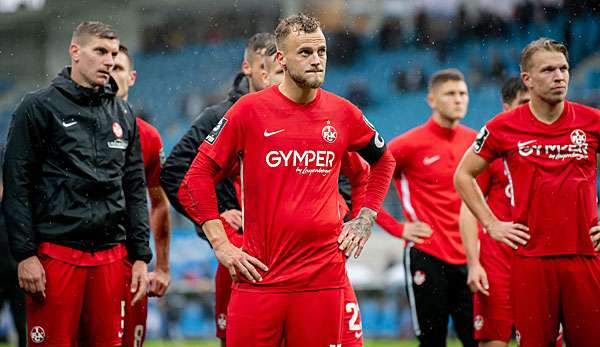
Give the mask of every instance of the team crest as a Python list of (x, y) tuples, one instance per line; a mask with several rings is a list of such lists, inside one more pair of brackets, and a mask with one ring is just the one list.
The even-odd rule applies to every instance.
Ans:
[(225, 330), (226, 328), (226, 315), (221, 313), (218, 317), (217, 324), (220, 330)]
[(582, 145), (586, 143), (586, 136), (585, 132), (579, 129), (577, 129), (573, 131), (570, 136), (572, 143), (576, 145)]
[(36, 326), (31, 329), (30, 334), (30, 335), (32, 342), (37, 344), (42, 343), (45, 339), (45, 333), (44, 329), (40, 326)]
[(112, 125), (112, 130), (114, 134), (117, 138), (122, 138), (123, 136), (123, 130), (119, 123), (118, 122), (114, 122)]
[(337, 138), (337, 131), (331, 124), (330, 126), (330, 121), (327, 121), (327, 125), (323, 127), (322, 131), (322, 135), (324, 140), (329, 143), (334, 143)]
[(418, 286), (422, 285), (426, 280), (426, 275), (423, 271), (419, 270), (417, 270), (414, 274), (413, 278), (413, 282)]
[(484, 318), (480, 315), (476, 315), (474, 319), (474, 329), (479, 331), (480, 330), (483, 328), (484, 322)]

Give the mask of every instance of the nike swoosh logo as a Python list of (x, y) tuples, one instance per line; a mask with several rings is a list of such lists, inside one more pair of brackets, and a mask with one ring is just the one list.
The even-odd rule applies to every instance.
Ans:
[(360, 332), (356, 332), (355, 334), (355, 338), (357, 338), (357, 339), (361, 337), (363, 334), (362, 329)]
[(440, 159), (440, 155), (434, 155), (436, 156), (429, 157), (425, 157), (423, 160), (423, 164), (427, 166), (428, 166), (434, 163)]
[(73, 126), (77, 124), (77, 121), (68, 122), (64, 122), (63, 120), (62, 125), (66, 128)]
[(535, 140), (529, 140), (531, 141), (521, 142), (519, 140), (518, 145), (518, 147), (521, 147), (526, 146), (535, 142), (537, 141)]
[(272, 132), (268, 132), (265, 128), (264, 135), (265, 137), (269, 137), (282, 132), (286, 130), (284, 129), (279, 130)]

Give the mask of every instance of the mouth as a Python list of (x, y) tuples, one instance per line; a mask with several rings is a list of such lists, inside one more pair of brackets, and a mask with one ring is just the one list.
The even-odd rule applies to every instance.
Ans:
[(312, 70), (310, 71), (305, 71), (308, 73), (323, 73), (323, 70)]
[(110, 77), (110, 73), (106, 71), (101, 70), (99, 71), (98, 72), (99, 75), (108, 79)]

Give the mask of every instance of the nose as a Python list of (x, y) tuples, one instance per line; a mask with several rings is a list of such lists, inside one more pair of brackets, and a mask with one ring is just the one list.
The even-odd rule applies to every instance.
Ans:
[(312, 65), (316, 66), (320, 65), (321, 62), (319, 56), (317, 52), (314, 52), (310, 57), (309, 63)]
[(561, 81), (566, 79), (567, 71), (564, 71), (560, 69), (556, 69), (554, 73), (554, 80), (557, 81)]
[(111, 55), (113, 54), (106, 54), (104, 61), (104, 65), (108, 67), (109, 69), (113, 67), (115, 63), (115, 58)]

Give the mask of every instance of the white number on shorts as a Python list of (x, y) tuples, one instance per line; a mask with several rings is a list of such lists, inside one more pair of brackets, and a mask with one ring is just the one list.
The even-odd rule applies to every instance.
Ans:
[(142, 325), (136, 325), (134, 331), (134, 347), (141, 347), (142, 345), (142, 341), (144, 334), (144, 326)]
[(347, 303), (345, 308), (347, 313), (352, 313), (352, 316), (349, 322), (349, 330), (351, 331), (355, 331), (355, 337), (359, 339), (362, 335), (362, 327), (360, 323), (358, 325), (357, 322), (359, 314), (359, 308), (357, 304), (358, 303), (350, 302), (348, 303)]

